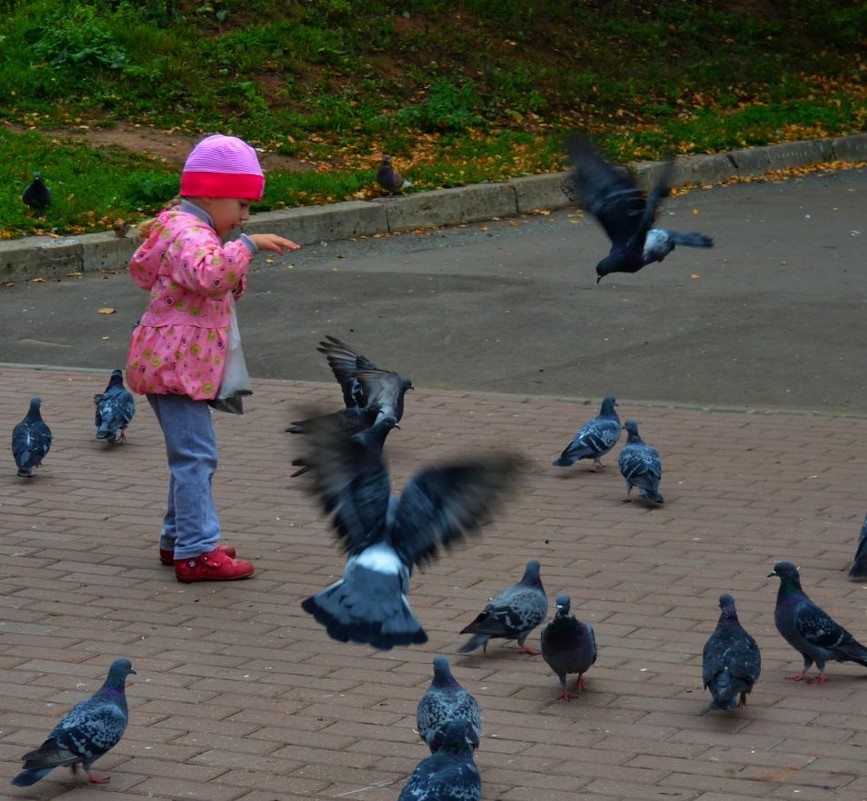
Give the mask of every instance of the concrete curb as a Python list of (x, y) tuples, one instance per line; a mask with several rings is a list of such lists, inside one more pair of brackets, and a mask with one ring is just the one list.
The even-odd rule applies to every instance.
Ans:
[[(274, 232), (303, 245), (429, 227), (475, 222), (500, 217), (509, 217), (537, 210), (550, 210), (574, 205), (564, 186), (569, 172), (520, 177), (503, 183), (488, 183), (365, 201), (352, 201), (256, 214), (245, 227), (248, 232)], [(773, 170), (831, 162), (867, 162), (867, 133), (843, 137), (800, 141), (740, 150), (724, 154), (688, 156), (678, 159), (674, 186), (709, 185), (737, 177), (759, 177)], [(134, 232), (122, 238), (111, 232), (66, 237), (37, 236), (0, 242), (0, 278), (7, 281), (57, 277), (72, 273), (125, 268), (139, 241)], [(652, 179), (657, 163), (643, 162), (634, 166), (639, 183), (646, 187)]]

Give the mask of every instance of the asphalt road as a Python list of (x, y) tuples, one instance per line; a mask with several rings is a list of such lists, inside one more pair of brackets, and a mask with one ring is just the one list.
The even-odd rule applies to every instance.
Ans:
[[(854, 170), (806, 176), (781, 182), (742, 184), (695, 191), (667, 201), (656, 224), (713, 235), (717, 245), (708, 251), (679, 248), (664, 261), (633, 276), (609, 277), (597, 286), (593, 265), (608, 251), (604, 234), (593, 220), (565, 211), (419, 233), (321, 244), (273, 261), (258, 256), (239, 314), (247, 360), (252, 376), (324, 381), (332, 380), (326, 364), (314, 347), (326, 333), (345, 339), (378, 364), (410, 376), (416, 386), (597, 399), (610, 392), (620, 399), (718, 407), (781, 408), (867, 414), (867, 357), (864, 346), (866, 289), (867, 170)], [(129, 332), (143, 309), (147, 298), (122, 272), (19, 284), (0, 290), (0, 362), (107, 370), (124, 364)]]

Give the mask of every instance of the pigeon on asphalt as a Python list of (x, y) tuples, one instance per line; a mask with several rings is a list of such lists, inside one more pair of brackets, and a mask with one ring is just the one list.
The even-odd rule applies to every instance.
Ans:
[(114, 369), (104, 392), (94, 395), (95, 410), (95, 424), (97, 428), (96, 439), (107, 440), (110, 444), (125, 442), (125, 432), (135, 413), (135, 404), (133, 396), (123, 385), (123, 370)]
[(479, 801), (481, 797), (481, 775), (473, 759), (472, 725), (463, 720), (457, 719), (450, 722), (445, 729), (441, 748), (418, 764), (398, 797), (398, 801)]
[(578, 620), (570, 611), (571, 601), (570, 596), (563, 594), (556, 598), (556, 613), (554, 619), (543, 628), (541, 635), (541, 652), (545, 661), (560, 679), (561, 692), (558, 697), (568, 701), (572, 697), (566, 688), (567, 674), (578, 674), (575, 689), (576, 694), (585, 689), (584, 675), (597, 658), (597, 649), (594, 630), (590, 624)]
[[(385, 441), (390, 431), (400, 427), (395, 417), (388, 415), (378, 419), (372, 426), (352, 435), (352, 439), (360, 444), (367, 450), (378, 455), (382, 453)], [(309, 467), (304, 456), (292, 460), (292, 465), (299, 468), (289, 476), (295, 478), (309, 471)]]
[(637, 423), (633, 420), (627, 420), (624, 425), (627, 435), (627, 441), (621, 450), (618, 461), (621, 474), (626, 482), (627, 493), (623, 500), (627, 502), (631, 500), (630, 495), (633, 488), (637, 486), (641, 499), (659, 504), (664, 503), (664, 498), (658, 489), (662, 474), (661, 460), (657, 450), (644, 442), (640, 437)]
[(477, 531), (489, 518), (493, 505), (504, 494), (517, 473), (518, 459), (511, 455), (500, 454), (471, 458), (421, 470), (410, 479), (400, 496), (391, 496), (389, 472), (381, 456), (330, 425), (314, 425), (309, 433), (311, 449), (305, 459), (312, 481), (312, 491), (330, 518), (340, 544), (348, 557), (342, 578), (302, 602), (302, 608), (324, 626), (331, 637), (339, 642), (367, 643), (380, 650), (427, 642), (427, 636), (407, 600), (412, 567), (434, 560), (441, 551)]
[(419, 734), (434, 754), (441, 749), (444, 741), (446, 728), (452, 721), (462, 721), (468, 724), (467, 734), (474, 750), (479, 747), (481, 731), (481, 718), (478, 704), (474, 696), (459, 684), (452, 674), (447, 657), (439, 655), (433, 658), (434, 675), (430, 686), (420, 699), (417, 708), (417, 727)]
[(52, 440), (52, 433), (48, 426), (43, 420), (41, 414), (41, 398), (33, 397), (30, 402), (29, 411), (22, 421), (14, 427), (12, 435), (12, 449), (17, 468), (17, 475), (21, 477), (33, 477), (35, 469), (40, 466), (49, 451)]
[(540, 563), (534, 559), (527, 563), (525, 571), (519, 583), (508, 588), (491, 600), (475, 620), (463, 629), (460, 634), (470, 633), (474, 636), (458, 650), (463, 654), (482, 646), (485, 653), (489, 639), (497, 638), (516, 640), (523, 653), (534, 655), (541, 653), (525, 645), (526, 640), (532, 630), (541, 624), (547, 615), (548, 601), (540, 577)]
[(855, 556), (848, 575), (854, 580), (867, 577), (867, 516), (865, 516), (860, 532)]
[(612, 243), (609, 254), (596, 265), (597, 283), (605, 276), (613, 272), (635, 273), (648, 264), (661, 261), (678, 245), (707, 248), (714, 244), (711, 238), (699, 233), (684, 233), (667, 229), (652, 227), (659, 204), (669, 194), (674, 165), (670, 160), (665, 163), (655, 185), (646, 197), (628, 172), (609, 163), (587, 139), (575, 133), (568, 139), (567, 147), (573, 167), (572, 181), (577, 191), (579, 204), (601, 224)]
[(781, 581), (776, 601), (775, 622), (778, 630), (785, 640), (803, 655), (804, 667), (802, 671), (788, 678), (797, 681), (805, 680), (808, 669), (815, 662), (819, 674), (806, 682), (813, 684), (821, 684), (828, 680), (824, 671), (826, 662), (831, 660), (839, 662), (852, 661), (867, 668), (867, 649), (862, 645), (844, 628), (838, 624), (802, 591), (798, 569), (791, 562), (778, 562), (769, 576), (778, 576)]
[(608, 395), (603, 399), (599, 414), (585, 424), (576, 434), (571, 442), (563, 451), (558, 459), (551, 463), (555, 466), (569, 467), (580, 459), (593, 458), (593, 472), (604, 468), (600, 459), (614, 447), (620, 438), (622, 430), (620, 420), (615, 409), (617, 405), (614, 396)]
[(761, 655), (756, 640), (740, 625), (733, 597), (729, 594), (722, 594), (719, 599), (720, 617), (716, 628), (707, 641), (703, 650), (703, 666), (702, 673), (703, 685), (713, 697), (707, 710), (718, 709), (731, 710), (746, 706), (746, 699), (759, 677), (761, 670)]
[[(399, 424), (403, 414), (405, 393), (413, 388), (412, 382), (396, 372), (377, 368), (375, 364), (345, 343), (333, 336), (327, 336), (316, 349), (325, 355), (332, 371), (342, 390), (345, 408), (320, 418), (332, 422), (351, 435), (370, 427), (383, 416), (393, 416)], [(320, 417), (293, 422), (286, 430), (290, 433), (305, 433)]]
[(24, 763), (23, 769), (12, 781), (13, 785), (22, 787), (32, 785), (43, 778), (56, 767), (69, 766), (74, 774), (80, 764), (91, 783), (108, 783), (109, 778), (91, 773), (91, 765), (119, 742), (128, 724), (128, 712), (125, 694), (126, 676), (136, 673), (128, 659), (117, 659), (111, 666), (107, 677), (101, 688), (89, 698), (74, 706), (50, 733), (44, 743), (37, 749), (22, 756)]
[(380, 186), (386, 190), (391, 196), (407, 188), (413, 186), (411, 182), (403, 178), (393, 165), (391, 157), (385, 154), (377, 174), (377, 180)]
[(22, 201), (29, 207), (35, 211), (41, 214), (47, 209), (51, 202), (51, 195), (50, 191), (43, 181), (40, 173), (36, 172), (31, 183), (25, 188), (21, 196)]

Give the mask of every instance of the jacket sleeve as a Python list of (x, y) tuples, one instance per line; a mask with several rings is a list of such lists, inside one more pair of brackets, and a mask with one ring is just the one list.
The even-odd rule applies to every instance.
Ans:
[(243, 283), (253, 255), (242, 241), (234, 241), (223, 244), (212, 230), (205, 226), (193, 225), (172, 244), (173, 253), (166, 263), (171, 266), (167, 275), (180, 286), (192, 292), (214, 298), (243, 288)]

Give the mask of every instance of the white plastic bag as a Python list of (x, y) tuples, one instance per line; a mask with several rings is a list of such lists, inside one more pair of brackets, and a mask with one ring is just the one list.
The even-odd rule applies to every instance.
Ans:
[(210, 405), (215, 409), (235, 414), (243, 414), (242, 398), (253, 394), (252, 387), (242, 348), (240, 332), (237, 317), (234, 298), (230, 293), (230, 325), (228, 347), (225, 367), (218, 396), (213, 400), (209, 401)]

